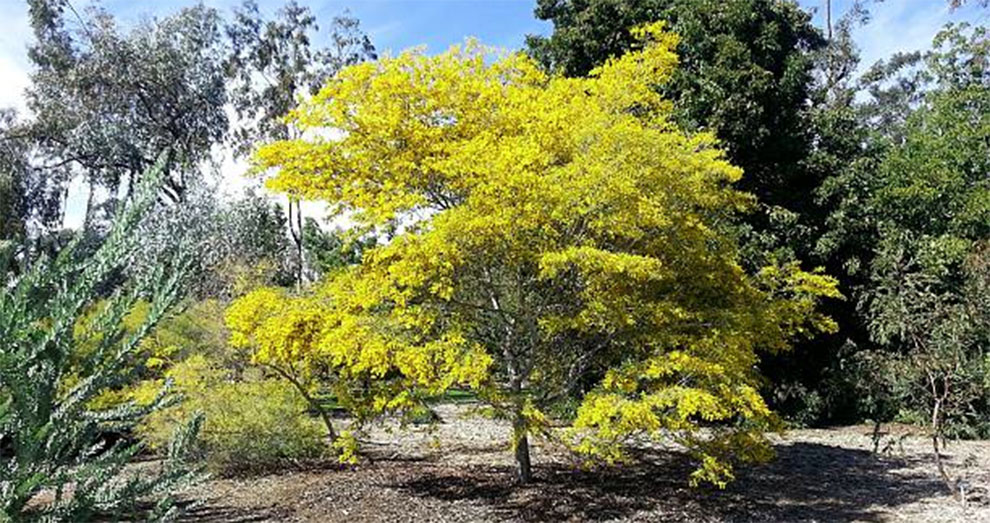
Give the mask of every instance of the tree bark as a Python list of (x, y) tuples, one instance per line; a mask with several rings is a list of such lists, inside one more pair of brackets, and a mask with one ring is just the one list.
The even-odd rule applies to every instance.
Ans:
[(82, 228), (83, 231), (89, 231), (92, 225), (95, 199), (95, 182), (92, 178), (88, 178), (88, 193), (85, 211)]
[(513, 410), (513, 427), (512, 440), (517, 468), (517, 479), (520, 484), (525, 484), (531, 482), (532, 476), (528, 437), (528, 424), (524, 414), (524, 401), (522, 393), (522, 376), (516, 359), (510, 350), (506, 350), (507, 354), (511, 356), (508, 361), (508, 368), (510, 375), (510, 389), (512, 394)]
[(515, 413), (513, 423), (513, 434), (515, 450), (515, 458), (517, 466), (517, 479), (520, 484), (528, 484), (532, 479), (532, 475), (528, 437), (528, 430), (526, 422), (522, 414), (521, 409)]
[(827, 38), (830, 43), (833, 39), (832, 23), (832, 19), (831, 0), (826, 0), (826, 18), (827, 34)]
[(512, 350), (506, 347), (505, 352), (509, 374), (509, 388), (511, 393), (513, 424), (512, 441), (517, 468), (517, 479), (520, 484), (525, 484), (531, 482), (532, 476), (528, 437), (528, 424), (524, 414), (524, 400), (522, 391), (523, 379), (518, 360)]
[(941, 454), (941, 450), (945, 445), (943, 439), (940, 446), (940, 438), (942, 438), (944, 427), (944, 416), (942, 410), (943, 404), (948, 396), (948, 390), (949, 386), (947, 380), (943, 380), (943, 389), (940, 395), (938, 391), (937, 382), (935, 377), (929, 374), (929, 381), (934, 400), (933, 404), (931, 421), (932, 431), (932, 442), (934, 454), (934, 458), (938, 472), (946, 487), (957, 501), (965, 502), (960, 493), (957, 480), (951, 477), (945, 467)]
[(292, 384), (313, 409), (317, 411), (327, 430), (327, 439), (331, 447), (337, 440), (337, 434), (334, 428), (332, 420), (329, 414), (323, 406), (314, 398), (309, 394), (305, 387), (288, 372), (274, 365), (268, 365), (268, 367), (274, 370)]
[[(288, 199), (288, 204), (287, 211), (289, 232), (295, 248), (298, 266), (296, 273), (296, 288), (300, 289), (305, 282), (304, 266), (303, 233), (302, 226), (301, 205), (301, 201), (290, 196)], [(293, 205), (295, 205), (295, 214), (293, 211)]]
[[(512, 407), (513, 425), (512, 442), (517, 469), (517, 480), (521, 484), (529, 483), (532, 479), (532, 473), (528, 437), (528, 423), (524, 414), (523, 383), (527, 372), (526, 367), (520, 360), (520, 356), (513, 345), (514, 335), (514, 324), (511, 315), (506, 315), (504, 324), (506, 336), (502, 346), (502, 350), (508, 373), (508, 385)], [(504, 314), (503, 309), (496, 291), (494, 281), (490, 273), (486, 269), (485, 273), (489, 286), (489, 296), (493, 309), (500, 314)]]

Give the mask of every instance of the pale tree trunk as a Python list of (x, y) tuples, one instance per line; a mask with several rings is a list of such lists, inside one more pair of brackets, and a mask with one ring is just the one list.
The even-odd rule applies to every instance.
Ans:
[(88, 185), (88, 192), (86, 205), (82, 228), (83, 231), (89, 231), (91, 228), (95, 203), (95, 181), (90, 177)]
[[(512, 407), (512, 444), (517, 467), (516, 476), (519, 483), (524, 484), (529, 483), (532, 479), (532, 471), (528, 438), (529, 426), (524, 414), (525, 401), (523, 395), (523, 386), (525, 378), (529, 371), (515, 345), (514, 321), (511, 315), (505, 315), (505, 338), (502, 343), (502, 351), (508, 374), (508, 385)], [(496, 290), (494, 278), (486, 269), (485, 273), (489, 286), (489, 297), (493, 310), (501, 315), (505, 313)]]
[(830, 43), (833, 39), (832, 20), (831, 0), (825, 0), (826, 7), (826, 16), (827, 38)]
[(931, 441), (933, 445), (934, 457), (938, 472), (946, 487), (957, 501), (965, 501), (961, 495), (958, 480), (950, 476), (942, 459), (941, 451), (945, 446), (943, 434), (944, 430), (944, 418), (943, 407), (949, 395), (949, 380), (944, 376), (942, 380), (942, 392), (938, 392), (938, 378), (929, 372), (929, 380), (931, 391), (933, 395), (933, 404), (931, 421), (932, 431)]

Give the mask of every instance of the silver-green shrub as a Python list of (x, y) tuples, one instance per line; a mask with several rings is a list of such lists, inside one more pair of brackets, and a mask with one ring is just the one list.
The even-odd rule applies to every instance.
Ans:
[[(179, 245), (144, 277), (106, 288), (134, 256), (138, 240), (133, 231), (154, 204), (166, 155), (144, 175), (136, 197), (119, 215), (102, 245), (90, 255), (81, 256), (73, 243), (52, 259), (33, 259), (26, 270), (14, 271), (0, 266), (0, 377), (0, 521), (81, 521), (99, 517), (113, 519), (163, 519), (176, 514), (170, 495), (196, 475), (181, 459), (198, 430), (199, 417), (176, 429), (165, 459), (151, 472), (138, 473), (126, 467), (144, 447), (127, 438), (114, 438), (107, 435), (126, 434), (147, 416), (175, 400), (166, 385), (150, 404), (125, 403), (106, 410), (95, 410), (92, 399), (126, 382), (141, 341), (179, 299), (190, 257)], [(100, 333), (99, 342), (79, 365), (74, 327), (81, 315), (101, 297), (97, 318), (90, 324)], [(151, 303), (148, 315), (136, 330), (125, 331), (122, 320), (139, 299)], [(9, 256), (0, 256), (0, 263), (11, 263)]]

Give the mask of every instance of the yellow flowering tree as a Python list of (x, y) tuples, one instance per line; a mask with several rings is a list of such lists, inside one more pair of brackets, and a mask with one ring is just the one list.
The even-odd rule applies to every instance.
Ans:
[(285, 289), (262, 287), (249, 293), (232, 303), (225, 315), (225, 320), (231, 331), (230, 342), (233, 347), (253, 349), (252, 362), (267, 368), (290, 383), (308, 403), (311, 409), (319, 413), (327, 432), (327, 438), (331, 444), (337, 444), (338, 434), (328, 412), (316, 395), (321, 384), (329, 375), (318, 353), (312, 349), (322, 337), (324, 308), (320, 306), (320, 302), (305, 296), (290, 296)]
[(726, 162), (710, 134), (685, 135), (671, 121), (671, 106), (655, 91), (676, 69), (675, 37), (656, 24), (638, 30), (641, 47), (581, 78), (548, 77), (525, 55), (495, 53), (472, 42), (433, 57), (414, 52), (349, 67), (288, 117), (308, 138), (267, 144), (256, 154), (259, 169), (272, 173), (267, 186), (298, 198), (325, 200), (361, 228), (399, 231), (389, 241), (365, 253), (361, 265), (330, 278), (309, 298), (320, 335), (302, 344), (280, 341), (284, 356), (314, 359), (332, 368), (340, 393), (372, 412), (400, 409), (455, 385), (468, 385), (513, 425), (512, 441), (521, 482), (530, 480), (529, 436), (546, 428), (547, 409), (565, 399), (581, 401), (568, 442), (589, 457), (617, 461), (630, 437), (662, 434), (678, 440), (697, 456), (700, 466), (693, 479), (723, 483), (730, 478), (732, 460), (761, 458), (769, 451), (762, 434), (775, 420), (757, 391), (757, 350), (786, 350), (792, 337), (832, 328), (831, 322), (814, 311), (821, 296), (837, 296), (833, 280), (788, 264), (748, 274), (740, 267), (732, 220), (752, 205), (752, 198), (731, 188), (742, 172)]

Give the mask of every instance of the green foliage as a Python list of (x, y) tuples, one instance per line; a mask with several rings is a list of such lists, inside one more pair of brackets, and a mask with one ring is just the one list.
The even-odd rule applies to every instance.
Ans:
[(288, 286), (297, 282), (300, 261), (295, 257), (288, 233), (289, 227), (282, 205), (272, 202), (266, 195), (250, 190), (232, 202), (217, 202), (210, 216), (202, 216), (202, 220), (211, 220), (214, 224), (202, 243), (203, 250), (212, 254), (212, 261), (205, 265), (199, 293), (202, 297), (228, 299), (242, 294), (252, 288), (263, 285), (279, 285)]
[[(906, 81), (894, 83), (894, 89), (873, 89), (865, 113), (872, 138), (880, 143), (873, 169), (852, 170), (840, 179), (849, 182), (854, 171), (860, 179), (859, 185), (843, 188), (841, 182), (831, 186), (847, 190), (832, 224), (848, 223), (847, 209), (855, 209), (865, 226), (845, 229), (845, 245), (869, 246), (862, 269), (863, 283), (857, 290), (860, 311), (876, 349), (850, 358), (861, 371), (846, 377), (871, 381), (851, 387), (861, 393), (860, 408), (880, 421), (893, 418), (923, 421), (930, 426), (935, 459), (943, 479), (955, 494), (957, 485), (941, 461), (942, 439), (952, 435), (981, 435), (990, 412), (990, 394), (986, 353), (990, 337), (988, 297), (987, 240), (990, 236), (990, 140), (990, 80), (986, 67), (990, 47), (986, 27), (949, 26), (936, 37), (933, 50), (910, 61), (899, 59), (912, 66)], [(884, 68), (896, 72), (898, 63), (875, 67), (871, 75)]]
[(373, 247), (377, 242), (374, 237), (364, 239), (350, 238), (350, 234), (340, 230), (324, 231), (314, 219), (307, 219), (303, 232), (303, 239), (306, 252), (312, 258), (312, 263), (320, 276), (327, 275), (339, 270), (360, 263), (363, 251)]
[[(64, 0), (29, 0), (30, 21), (36, 39), (28, 53), (34, 68), (27, 98), (33, 117), (29, 131), (40, 148), (41, 161), (37, 168), (44, 170), (51, 183), (61, 189), (82, 169), (90, 186), (103, 188), (113, 196), (121, 189), (125, 199), (130, 195), (135, 181), (165, 147), (172, 150), (160, 191), (174, 201), (182, 200), (188, 187), (200, 176), (200, 164), (209, 159), (212, 146), (221, 142), (227, 133), (228, 120), (223, 109), (227, 96), (221, 65), (222, 53), (218, 11), (201, 5), (180, 10), (171, 16), (146, 21), (128, 32), (121, 29), (109, 13), (95, 6), (75, 14)], [(98, 217), (97, 200), (91, 200), (86, 216), (87, 224)], [(104, 211), (112, 216), (114, 197)]]
[[(950, 278), (961, 282), (961, 263), (970, 249), (958, 241), (963, 238), (973, 241), (987, 238), (985, 209), (986, 185), (982, 174), (988, 171), (986, 104), (988, 43), (986, 29), (948, 26), (935, 39), (931, 52), (898, 54), (871, 67), (860, 77), (854, 76), (859, 60), (851, 30), (869, 18), (865, 10), (857, 6), (842, 18), (829, 45), (817, 55), (816, 84), (809, 116), (815, 144), (805, 164), (822, 183), (815, 192), (821, 210), (812, 239), (814, 257), (832, 274), (839, 275), (843, 293), (855, 303), (866, 303), (888, 276), (878, 275), (878, 255), (891, 259), (895, 252), (929, 266), (945, 264), (942, 270), (956, 274)], [(925, 403), (885, 378), (859, 383), (902, 349), (880, 346), (869, 325), (875, 318), (864, 308), (840, 304), (826, 309), (841, 324), (840, 334), (819, 344), (801, 346), (792, 357), (780, 358), (767, 364), (777, 404), (814, 422), (855, 422), (863, 418), (888, 420), (908, 412), (925, 411)], [(816, 414), (806, 410), (813, 404), (819, 409)]]
[[(231, 372), (222, 365), (201, 355), (195, 355), (173, 366), (164, 374), (174, 382), (175, 390), (183, 395), (181, 403), (155, 413), (137, 428), (137, 434), (154, 448), (161, 448), (168, 443), (169, 427), (184, 423), (202, 413), (204, 421), (197, 447), (209, 470), (222, 474), (257, 472), (320, 457), (328, 451), (322, 424), (308, 414), (308, 403), (282, 379), (265, 379), (256, 371), (242, 380), (232, 380)], [(140, 401), (148, 401), (160, 382), (147, 382), (132, 394)]]
[[(231, 87), (231, 101), (242, 123), (233, 133), (234, 150), (237, 155), (249, 155), (259, 143), (300, 137), (299, 131), (283, 118), (301, 99), (315, 94), (329, 79), (346, 66), (377, 58), (375, 49), (367, 35), (361, 31), (358, 20), (346, 14), (333, 18), (329, 33), (330, 46), (320, 48), (316, 44), (316, 33), (319, 29), (316, 19), (310, 10), (290, 0), (269, 19), (263, 18), (255, 0), (245, 0), (240, 8), (235, 10), (234, 20), (225, 27), (231, 49), (223, 66)], [(289, 194), (287, 209), (289, 231), (295, 247), (289, 258), (295, 270), (294, 283), (308, 282), (306, 243), (302, 208), (295, 195)], [(322, 271), (321, 260), (317, 259), (316, 272)]]
[(29, 206), (27, 181), (27, 149), (23, 140), (17, 138), (18, 129), (15, 112), (8, 110), (0, 110), (0, 242), (5, 241), (16, 242), (22, 239), (25, 232)]
[(990, 390), (987, 386), (990, 376), (990, 362), (987, 358), (990, 335), (990, 252), (985, 241), (975, 245), (960, 239), (928, 238), (905, 231), (886, 231), (873, 268), (873, 285), (865, 299), (865, 309), (874, 339), (893, 353), (883, 360), (880, 369), (898, 386), (892, 390), (905, 390), (904, 412), (917, 415), (929, 425), (936, 464), (951, 493), (958, 494), (956, 481), (942, 464), (940, 452), (946, 437), (963, 434), (978, 435), (987, 427), (986, 420), (990, 414)]
[(246, 0), (235, 12), (234, 20), (224, 28), (232, 47), (223, 67), (232, 85), (231, 97), (238, 116), (247, 123), (235, 131), (235, 146), (239, 154), (249, 154), (261, 142), (293, 137), (292, 130), (282, 118), (296, 105), (300, 96), (315, 94), (334, 74), (344, 67), (365, 60), (373, 60), (378, 57), (370, 40), (361, 30), (357, 19), (347, 15), (334, 17), (329, 30), (332, 46), (321, 48), (314, 44), (319, 26), (310, 9), (290, 0), (270, 19), (263, 18), (255, 0)]
[[(128, 282), (100, 306), (88, 325), (100, 335), (84, 356), (84, 365), (76, 365), (79, 347), (75, 330), (88, 306), (94, 302), (99, 286), (134, 255), (134, 227), (153, 202), (162, 169), (162, 162), (146, 174), (137, 198), (119, 215), (105, 242), (91, 256), (79, 258), (72, 244), (55, 259), (36, 259), (29, 271), (3, 282), (0, 298), (0, 433), (5, 448), (0, 463), (0, 513), (13, 520), (48, 518), (55, 520), (88, 520), (101, 514), (119, 518), (131, 511), (140, 500), (156, 501), (153, 517), (173, 515), (168, 497), (191, 478), (192, 472), (181, 463), (201, 420), (196, 416), (174, 430), (163, 465), (152, 475), (125, 474), (124, 467), (144, 447), (123, 440), (113, 443), (106, 434), (126, 432), (171, 400), (167, 387), (160, 388), (148, 404), (125, 403), (107, 410), (91, 409), (92, 400), (126, 379), (128, 368), (142, 341), (179, 298), (188, 255), (182, 245), (176, 245), (173, 258), (163, 260), (157, 271), (147, 278)], [(128, 332), (125, 317), (143, 297), (150, 303), (146, 317)], [(52, 495), (51, 501), (29, 509), (27, 504), (43, 491)]]
[(812, 60), (808, 52), (825, 44), (806, 13), (795, 2), (770, 0), (608, 0), (573, 1), (539, 0), (536, 17), (554, 22), (554, 32), (549, 38), (528, 37), (529, 51), (550, 70), (573, 76), (585, 75), (595, 67), (636, 47), (636, 41), (629, 29), (641, 24), (665, 19), (668, 29), (681, 37), (676, 49), (681, 65), (661, 90), (675, 104), (677, 121), (687, 130), (712, 130), (725, 146), (731, 161), (745, 170), (740, 188), (755, 193), (763, 203), (783, 206), (793, 211), (802, 211), (810, 205), (810, 192), (818, 181), (811, 179), (797, 166), (807, 153), (808, 142), (802, 115), (809, 94)]

